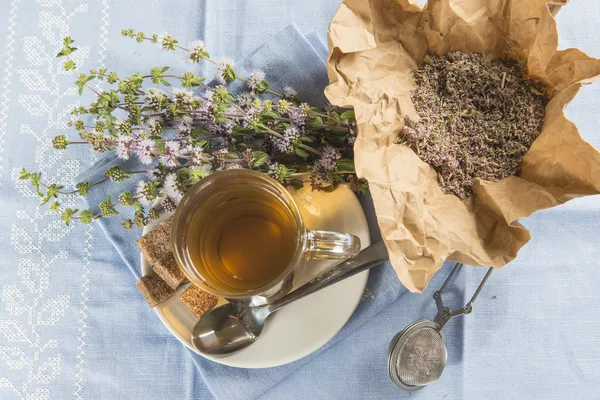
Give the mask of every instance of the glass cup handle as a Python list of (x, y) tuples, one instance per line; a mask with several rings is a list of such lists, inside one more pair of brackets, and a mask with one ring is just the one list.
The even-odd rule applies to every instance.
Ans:
[(312, 259), (343, 259), (355, 256), (361, 251), (361, 244), (360, 239), (356, 236), (351, 234), (326, 231), (316, 231), (307, 231), (307, 244), (306, 257)]

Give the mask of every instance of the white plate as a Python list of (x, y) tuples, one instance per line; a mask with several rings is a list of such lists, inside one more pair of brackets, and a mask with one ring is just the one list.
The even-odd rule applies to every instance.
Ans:
[[(180, 302), (179, 296), (185, 287), (180, 287), (175, 295), (154, 309), (158, 316), (171, 333), (190, 349), (213, 361), (230, 366), (246, 368), (262, 368), (278, 366), (295, 361), (312, 353), (329, 341), (346, 323), (359, 303), (368, 278), (368, 270), (289, 305), (283, 308), (269, 318), (259, 339), (249, 347), (226, 357), (217, 357), (197, 352), (190, 343), (190, 334), (198, 319)], [(327, 230), (356, 234), (360, 239), (364, 250), (370, 244), (368, 226), (363, 210), (356, 196), (344, 185), (332, 193), (315, 192), (305, 188), (294, 194), (307, 228)], [(340, 262), (333, 260), (309, 261), (295, 286), (300, 285)], [(151, 267), (142, 256), (142, 274), (151, 272)], [(153, 229), (161, 220), (149, 224), (144, 230), (144, 234)], [(168, 215), (163, 215), (161, 219), (166, 219)]]

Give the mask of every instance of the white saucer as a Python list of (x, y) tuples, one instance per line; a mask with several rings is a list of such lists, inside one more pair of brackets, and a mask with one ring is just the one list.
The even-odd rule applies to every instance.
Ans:
[[(190, 349), (210, 360), (230, 366), (245, 368), (259, 368), (274, 367), (295, 361), (312, 353), (329, 341), (346, 323), (359, 303), (368, 278), (368, 270), (289, 305), (283, 308), (268, 319), (261, 336), (255, 343), (247, 348), (226, 357), (217, 357), (197, 352), (190, 343), (190, 334), (198, 319), (180, 302), (179, 296), (185, 287), (180, 287), (175, 295), (154, 309), (158, 316), (171, 333)], [(347, 187), (343, 186), (332, 193), (315, 192), (305, 188), (294, 194), (307, 227), (311, 229), (329, 230), (354, 234), (360, 238), (363, 249), (370, 245), (368, 226), (363, 210), (356, 196)], [(297, 284), (300, 285), (340, 262), (335, 260), (309, 261)], [(151, 271), (151, 267), (142, 256), (141, 270), (144, 275)], [(161, 220), (150, 223), (144, 230), (144, 234), (153, 229)], [(165, 219), (169, 216), (164, 214), (161, 219)]]

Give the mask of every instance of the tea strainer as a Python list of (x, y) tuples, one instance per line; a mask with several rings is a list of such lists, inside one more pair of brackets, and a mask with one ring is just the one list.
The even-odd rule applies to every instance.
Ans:
[(452, 279), (464, 264), (457, 263), (440, 289), (433, 294), (437, 309), (437, 314), (433, 320), (420, 320), (413, 323), (397, 334), (390, 343), (388, 357), (388, 369), (389, 375), (393, 382), (403, 390), (414, 391), (422, 388), (436, 381), (441, 375), (446, 365), (447, 357), (447, 350), (445, 336), (441, 330), (452, 317), (471, 313), (473, 304), (493, 270), (493, 266), (489, 268), (485, 276), (471, 299), (463, 308), (454, 310), (444, 306), (442, 298), (443, 293)]

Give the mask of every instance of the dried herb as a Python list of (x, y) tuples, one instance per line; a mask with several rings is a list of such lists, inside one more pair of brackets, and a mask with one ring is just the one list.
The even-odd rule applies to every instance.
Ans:
[(441, 56), (426, 56), (423, 65), (414, 71), (416, 88), (412, 94), (412, 99), (420, 120), (414, 121), (407, 118), (406, 125), (397, 141), (410, 146), (422, 160), (428, 163), (437, 171), (439, 183), (444, 192), (453, 194), (464, 200), (472, 194), (472, 185), (475, 178), (491, 181), (496, 181), (518, 173), (522, 159), (540, 133), (544, 121), (545, 107), (549, 100), (544, 85), (527, 77), (524, 68), (516, 61), (508, 59), (486, 60), (482, 55), (454, 52)]

